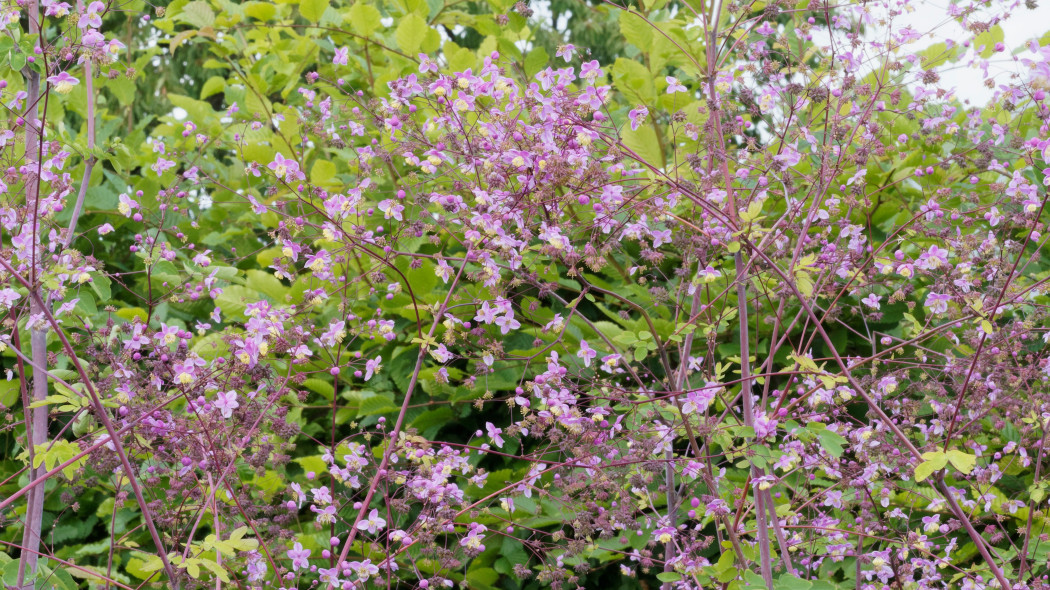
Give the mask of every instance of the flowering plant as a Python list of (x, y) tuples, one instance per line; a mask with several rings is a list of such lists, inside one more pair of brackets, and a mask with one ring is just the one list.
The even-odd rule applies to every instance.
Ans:
[[(1044, 38), (1008, 48), (1002, 27), (1019, 7), (997, 2), (952, 4), (945, 17), (965, 30), (930, 47), (908, 21), (910, 3), (856, 6), (656, 2), (596, 9), (600, 18), (616, 24), (626, 46), (605, 64), (556, 34), (527, 5), (495, 1), (465, 13), (453, 3), (286, 3), (177, 0), (150, 17), (122, 15), (110, 4), (27, 3), (3, 8), (10, 76), (2, 89), (11, 118), (0, 139), (9, 166), (0, 185), (2, 345), (9, 376), (0, 398), (7, 408), (1, 566), (6, 586), (198, 587), (590, 587), (614, 580), (626, 588), (1043, 588), (1047, 583), (1044, 443), (1048, 424), (1044, 212), (1050, 176), (1050, 50)], [(165, 83), (163, 108), (134, 104), (137, 68), (192, 63), (183, 74), (196, 99)], [(941, 77), (969, 65), (994, 93), (986, 107), (969, 106)]]

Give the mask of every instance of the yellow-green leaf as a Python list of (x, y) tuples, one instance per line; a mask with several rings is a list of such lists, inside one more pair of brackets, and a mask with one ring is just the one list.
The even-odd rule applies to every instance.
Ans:
[(651, 51), (653, 42), (653, 27), (638, 14), (627, 10), (621, 10), (619, 13), (619, 24), (620, 30), (625, 40), (645, 52)]
[(640, 157), (643, 161), (656, 168), (662, 168), (664, 164), (663, 157), (658, 138), (654, 129), (649, 125), (644, 125), (635, 130), (627, 128), (622, 132), (624, 145)]
[(370, 36), (377, 29), (381, 26), (381, 15), (375, 7), (361, 0), (360, 0), (350, 9), (348, 17), (354, 31), (365, 36)]
[(916, 482), (922, 482), (935, 472), (945, 467), (948, 462), (948, 456), (942, 452), (927, 452), (922, 455), (924, 461), (915, 468), (915, 478)]
[(329, 3), (325, 0), (301, 0), (300, 5), (300, 13), (303, 17), (312, 22), (318, 22), (323, 14)]
[(963, 473), (968, 474), (972, 472), (976, 465), (976, 456), (957, 450), (952, 450), (947, 452), (946, 457), (957, 470)]
[(398, 45), (404, 52), (413, 55), (419, 50), (420, 46), (424, 39), (428, 28), (426, 21), (418, 13), (412, 13), (401, 19), (398, 25), (395, 34)]

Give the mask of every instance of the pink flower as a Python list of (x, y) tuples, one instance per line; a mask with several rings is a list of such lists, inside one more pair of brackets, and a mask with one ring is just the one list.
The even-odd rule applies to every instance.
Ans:
[(9, 307), (21, 297), (19, 293), (10, 288), (5, 288), (0, 291), (0, 306), (5, 307)]
[(79, 84), (79, 79), (76, 78), (68, 74), (68, 72), (62, 72), (58, 74), (48, 77), (47, 82), (53, 86), (56, 92), (63, 94), (69, 93), (73, 87)]
[(342, 48), (336, 49), (335, 54), (333, 58), (333, 64), (338, 65), (344, 65), (344, 66), (348, 64), (348, 50), (347, 46)]
[(591, 80), (593, 80), (603, 75), (602, 71), (599, 64), (596, 60), (593, 60), (582, 64), (580, 73), (582, 77)]
[(371, 379), (373, 375), (381, 369), (381, 365), (382, 357), (378, 355), (375, 359), (371, 359), (366, 362), (366, 369), (365, 373), (364, 380), (367, 381)]
[(102, 19), (97, 13), (89, 12), (81, 16), (78, 22), (78, 26), (80, 29), (93, 28), (98, 28), (102, 26)]
[(54, 0), (44, 0), (40, 3), (46, 7), (45, 15), (60, 18), (64, 17), (69, 13), (71, 6), (65, 2), (58, 2)]
[(216, 408), (218, 408), (223, 418), (229, 418), (232, 416), (233, 410), (239, 407), (239, 403), (237, 400), (237, 392), (232, 390), (227, 392), (217, 394), (217, 398), (214, 404)]
[(420, 59), (419, 72), (424, 73), (431, 72), (436, 73), (439, 71), (439, 67), (437, 63), (429, 58), (425, 53), (421, 53), (417, 56)]
[(357, 527), (360, 530), (367, 530), (369, 533), (374, 534), (378, 531), (386, 527), (386, 521), (379, 516), (377, 509), (372, 509), (367, 518), (358, 522)]
[(282, 154), (276, 153), (273, 161), (266, 166), (279, 178), (283, 178), (289, 182), (299, 179), (305, 179), (305, 176), (300, 171), (298, 162), (290, 158), (284, 158)]
[(989, 222), (990, 226), (995, 227), (1000, 223), (1003, 218), (997, 208), (993, 206), (983, 217)]
[(649, 113), (648, 109), (643, 105), (629, 111), (628, 116), (630, 120), (631, 129), (636, 130), (644, 123)]
[(691, 391), (687, 394), (685, 403), (682, 406), (682, 414), (688, 414), (702, 412), (706, 411), (722, 386), (718, 383), (714, 382), (708, 382), (703, 388)]
[(871, 293), (861, 301), (867, 306), (877, 310), (880, 309), (880, 302), (881, 298), (875, 294)]
[(460, 545), (469, 551), (479, 553), (485, 550), (485, 545), (481, 543), (484, 539), (483, 533), (487, 531), (487, 527), (476, 523), (472, 523), (470, 531), (467, 536), (460, 541)]
[(567, 62), (570, 61), (576, 48), (573, 44), (569, 44), (558, 46), (556, 53), (556, 57), (559, 57), (563, 59)]
[(596, 357), (597, 353), (594, 349), (590, 348), (588, 344), (585, 340), (580, 340), (580, 349), (577, 353), (577, 355), (583, 362), (585, 366), (589, 367), (592, 359)]
[(308, 568), (309, 564), (308, 560), (310, 556), (311, 552), (309, 549), (303, 549), (302, 543), (296, 542), (293, 549), (287, 551), (287, 555), (292, 561), (292, 567), (293, 571), (297, 571), (302, 568)]
[(485, 426), (489, 437), (493, 440), (494, 444), (501, 449), (505, 441), (500, 435), (502, 434), (503, 430), (494, 426), (491, 422), (486, 422)]
[(615, 354), (605, 355), (602, 359), (601, 369), (608, 373), (613, 373), (621, 358), (621, 355), (613, 353)]
[(948, 308), (948, 304), (951, 300), (951, 296), (947, 294), (939, 294), (931, 291), (926, 299), (925, 306), (930, 309), (932, 313), (937, 314), (946, 312)]
[(668, 94), (679, 93), (679, 92), (683, 93), (687, 92), (687, 89), (676, 77), (668, 76), (665, 79), (668, 85), (667, 92)]

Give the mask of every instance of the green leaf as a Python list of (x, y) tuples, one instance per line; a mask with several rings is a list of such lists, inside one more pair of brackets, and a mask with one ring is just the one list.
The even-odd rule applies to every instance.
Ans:
[(809, 590), (813, 587), (813, 583), (789, 574), (782, 574), (774, 583), (774, 590)]
[(661, 572), (655, 577), (662, 582), (674, 582), (682, 580), (681, 574), (674, 572)]
[(467, 572), (466, 577), (469, 587), (474, 588), (486, 588), (490, 587), (498, 581), (499, 577), (497, 572), (490, 568), (473, 568)]
[(290, 289), (269, 272), (253, 269), (246, 271), (247, 285), (248, 288), (263, 294), (267, 296), (277, 303), (283, 303)]
[(92, 280), (89, 284), (98, 296), (98, 301), (108, 302), (112, 297), (112, 293), (111, 288), (112, 282), (110, 278), (102, 274), (92, 275)]
[(231, 581), (226, 571), (216, 562), (209, 559), (201, 559), (200, 563), (214, 574), (222, 581), (227, 583)]
[(18, 379), (13, 379), (10, 381), (0, 380), (0, 407), (7, 408), (12, 408), (17, 402), (20, 396), (20, 388)]
[(318, 185), (323, 185), (328, 183), (336, 176), (336, 167), (334, 163), (326, 159), (318, 159), (315, 163), (311, 170), (310, 179), (313, 184)]
[(652, 48), (653, 44), (653, 27), (638, 14), (627, 10), (621, 10), (619, 13), (619, 28), (625, 40), (645, 52), (649, 52)]
[(915, 468), (915, 478), (916, 482), (922, 482), (935, 472), (945, 467), (948, 462), (948, 458), (946, 454), (942, 452), (928, 452), (921, 455), (925, 460)]
[(527, 75), (530, 79), (540, 72), (548, 65), (550, 60), (548, 55), (544, 48), (537, 47), (528, 53), (524, 61), (524, 69)]
[(843, 455), (843, 447), (848, 445), (848, 440), (836, 433), (826, 429), (824, 430), (819, 431), (817, 435), (821, 445), (831, 456), (838, 458)]
[(366, 36), (370, 36), (377, 29), (381, 26), (381, 15), (377, 9), (363, 0), (358, 0), (350, 10), (348, 14), (351, 25), (356, 33)]
[(640, 102), (646, 104), (654, 103), (656, 97), (652, 74), (643, 64), (633, 59), (619, 57), (611, 68), (614, 85), (631, 97), (632, 102)]
[(406, 54), (413, 55), (417, 53), (422, 43), (429, 28), (425, 20), (418, 13), (412, 13), (401, 19), (397, 27), (395, 35), (398, 45)]
[(663, 168), (664, 162), (662, 151), (656, 132), (650, 125), (644, 125), (633, 131), (628, 127), (622, 131), (623, 144), (637, 155), (646, 163), (658, 169)]
[(255, 1), (244, 3), (243, 8), (245, 15), (261, 21), (267, 21), (273, 18), (276, 13), (276, 6), (268, 2), (258, 2)]
[(372, 415), (396, 413), (400, 408), (389, 399), (383, 396), (376, 395), (362, 400), (360, 406), (358, 413), (359, 416), (368, 416)]
[(149, 555), (138, 568), (142, 572), (148, 573), (157, 571), (163, 568), (163, 563), (159, 556), (155, 555)]
[(750, 590), (768, 590), (761, 576), (749, 570), (744, 570), (744, 580)]
[(424, 412), (417, 417), (410, 423), (411, 427), (416, 429), (425, 437), (430, 438), (441, 428), (446, 425), (454, 422), (454, 416), (451, 410), (447, 407), (441, 407)]
[(204, 83), (199, 98), (204, 99), (220, 92), (223, 92), (226, 86), (225, 78), (218, 76), (212, 76)]
[(446, 51), (446, 59), (448, 60), (449, 68), (453, 71), (463, 71), (469, 68), (474, 68), (477, 64), (477, 58), (473, 51), (466, 48), (460, 48), (452, 52)]
[(947, 459), (957, 470), (965, 474), (970, 474), (976, 466), (976, 456), (957, 450), (952, 450), (947, 452)]
[(318, 22), (323, 14), (328, 4), (327, 0), (301, 0), (299, 9), (302, 16), (306, 19), (312, 22)]
[(225, 316), (238, 316), (244, 312), (248, 304), (262, 300), (262, 298), (259, 293), (253, 289), (238, 285), (224, 287), (223, 293), (216, 298), (216, 304), (221, 307)]
[(182, 9), (181, 13), (178, 17), (181, 21), (199, 28), (210, 27), (214, 25), (216, 17), (215, 13), (207, 1), (196, 0), (186, 4)]
[[(147, 567), (147, 561), (137, 558), (132, 558), (125, 567), (126, 571), (136, 578), (144, 580), (148, 578), (159, 568), (149, 569)], [(159, 566), (160, 562), (158, 557), (156, 561)]]

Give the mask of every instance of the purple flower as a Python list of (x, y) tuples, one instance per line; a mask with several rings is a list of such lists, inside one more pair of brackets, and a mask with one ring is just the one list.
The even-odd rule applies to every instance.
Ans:
[(494, 426), (492, 422), (486, 422), (485, 427), (489, 436), (497, 447), (501, 449), (504, 444), (504, 439), (500, 436), (503, 432), (503, 430)]
[(62, 72), (58, 74), (48, 77), (47, 82), (53, 86), (56, 92), (63, 94), (69, 93), (73, 87), (79, 84), (79, 80), (66, 72)]
[(628, 116), (630, 120), (631, 129), (636, 130), (644, 123), (649, 113), (648, 109), (643, 105), (629, 111)]
[(294, 572), (302, 568), (308, 568), (309, 564), (308, 560), (310, 556), (311, 552), (309, 549), (303, 549), (302, 543), (296, 542), (293, 549), (287, 551), (287, 555), (292, 561), (292, 568)]
[(881, 298), (877, 295), (873, 293), (871, 293), (861, 301), (867, 306), (877, 310), (880, 309), (880, 302)]
[(460, 545), (469, 551), (479, 553), (485, 550), (485, 546), (481, 543), (484, 539), (484, 534), (488, 529), (483, 525), (472, 523), (470, 531), (467, 536), (460, 541)]
[(419, 72), (423, 73), (432, 72), (437, 73), (439, 70), (439, 65), (424, 53), (420, 53), (418, 56), (420, 60)]
[(948, 308), (948, 304), (951, 300), (951, 296), (947, 294), (941, 294), (933, 292), (930, 292), (925, 302), (925, 306), (930, 309), (932, 313), (937, 314), (946, 312)]
[(371, 379), (373, 375), (381, 369), (381, 365), (382, 357), (378, 355), (375, 359), (371, 359), (366, 362), (366, 369), (365, 373), (364, 380), (367, 381)]
[(386, 521), (379, 516), (377, 509), (372, 509), (367, 518), (357, 523), (357, 528), (360, 530), (367, 530), (369, 533), (374, 534), (378, 531), (386, 527)]
[(668, 76), (665, 79), (668, 85), (667, 92), (668, 94), (679, 93), (679, 92), (683, 93), (687, 92), (687, 89), (676, 77)]
[(217, 394), (217, 398), (214, 404), (216, 408), (218, 408), (223, 418), (231, 418), (233, 410), (239, 407), (239, 403), (237, 400), (237, 392), (232, 390), (224, 393), (221, 392)]
[(596, 357), (597, 353), (594, 349), (590, 348), (588, 344), (585, 340), (580, 340), (580, 349), (577, 353), (577, 355), (583, 362), (585, 366), (589, 367), (591, 360)]
[(277, 177), (283, 177), (289, 182), (298, 179), (304, 179), (305, 175), (300, 172), (299, 165), (296, 161), (290, 158), (284, 158), (282, 154), (276, 152), (273, 162), (267, 165), (267, 168), (274, 172)]
[(706, 411), (722, 386), (718, 383), (714, 382), (708, 382), (704, 388), (691, 391), (686, 395), (686, 400), (682, 406), (682, 414), (688, 414)]
[(596, 60), (593, 60), (582, 64), (580, 73), (582, 77), (592, 80), (603, 75), (602, 71), (599, 64)]
[(569, 44), (558, 46), (556, 53), (556, 57), (559, 57), (563, 59), (567, 62), (570, 61), (576, 49), (574, 45)]

